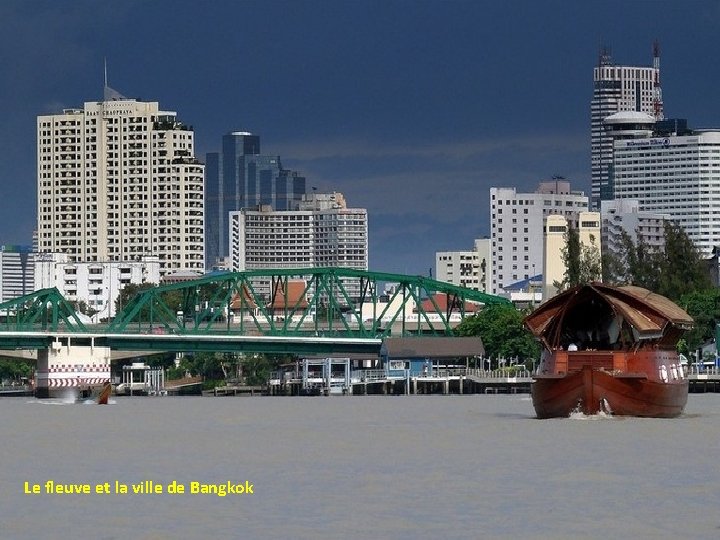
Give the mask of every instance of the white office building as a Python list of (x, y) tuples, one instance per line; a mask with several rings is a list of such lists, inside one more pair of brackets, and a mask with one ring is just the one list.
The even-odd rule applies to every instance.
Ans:
[(299, 210), (274, 211), (269, 205), (230, 213), (229, 236), (230, 240), (231, 270), (236, 271), (260, 269), (329, 267), (350, 268), (368, 270), (368, 255), (367, 210), (358, 208), (348, 208), (341, 193), (313, 194), (303, 196)]
[(593, 70), (593, 95), (591, 103), (591, 175), (592, 182), (591, 206), (598, 210), (600, 199), (612, 199), (612, 187), (609, 182), (613, 160), (613, 139), (605, 128), (604, 119), (615, 113), (623, 111), (633, 111), (645, 113), (657, 120), (663, 119), (663, 104), (660, 83), (659, 48), (656, 42), (653, 52), (653, 66), (649, 67), (613, 65), (611, 56), (607, 50), (601, 50), (598, 64)]
[(474, 240), (474, 248), (469, 251), (436, 252), (436, 278), (440, 281), (483, 292), (489, 292), (491, 284), (490, 279), (490, 239), (484, 238)]
[(67, 254), (71, 262), (137, 261), (146, 256), (158, 256), (161, 274), (183, 270), (204, 271), (204, 233), (203, 166), (195, 157), (193, 130), (179, 121), (175, 112), (161, 110), (157, 102), (142, 102), (124, 97), (106, 87), (104, 101), (85, 103), (83, 108), (65, 109), (62, 113), (37, 116), (37, 141), (38, 251)]
[[(273, 210), (268, 204), (255, 209), (245, 209), (229, 213), (229, 249), (232, 271), (264, 269), (335, 267), (364, 270), (368, 270), (368, 233), (367, 210), (360, 208), (348, 208), (343, 195), (339, 193), (322, 194), (312, 193), (303, 197), (298, 210)], [(359, 282), (352, 285), (354, 295), (359, 292)], [(259, 284), (260, 289), (264, 289), (264, 284)]]
[(643, 139), (617, 140), (614, 145), (614, 182), (615, 197), (619, 199), (637, 199), (640, 211), (667, 215), (685, 230), (689, 237), (705, 256), (710, 256), (714, 247), (720, 246), (720, 130), (695, 130), (691, 134), (648, 137)]
[(4, 302), (34, 292), (34, 272), (35, 254), (30, 246), (19, 246), (5, 245), (0, 248), (0, 302)]
[(73, 262), (68, 254), (37, 253), (35, 269), (35, 289), (40, 289), (56, 287), (65, 299), (78, 305), (82, 302), (87, 307), (87, 311), (93, 313), (92, 318), (95, 322), (116, 316), (116, 301), (122, 289), (129, 284), (160, 283), (160, 266), (158, 256), (143, 256), (140, 261), (125, 262), (105, 261)]
[(561, 178), (556, 178), (550, 181), (541, 182), (535, 193), (517, 193), (516, 188), (490, 188), (491, 220), (491, 294), (501, 294), (506, 286), (531, 277), (541, 273), (543, 267), (544, 245), (543, 237), (546, 217), (552, 214), (564, 216), (575, 225), (578, 221), (578, 212), (588, 211), (588, 198), (584, 193), (570, 190), (570, 182)]
[(664, 231), (665, 221), (670, 219), (670, 215), (644, 211), (640, 210), (640, 201), (633, 199), (616, 199), (609, 201), (601, 201), (601, 213), (602, 229), (601, 234), (603, 251), (621, 257), (623, 253), (622, 237), (626, 233), (635, 246), (640, 242), (652, 250), (658, 250), (664, 247), (665, 240)]

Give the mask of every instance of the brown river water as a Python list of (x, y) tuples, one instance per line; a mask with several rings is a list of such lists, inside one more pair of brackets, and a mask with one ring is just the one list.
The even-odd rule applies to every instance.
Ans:
[(113, 398), (109, 406), (64, 403), (60, 400), (1, 398), (0, 539), (80, 538), (109, 539), (282, 538), (323, 539), (348, 538), (511, 538), (566, 539), (720, 538), (720, 394), (691, 394), (685, 414), (676, 420), (572, 416), (567, 419), (536, 420), (528, 395), (179, 398)]

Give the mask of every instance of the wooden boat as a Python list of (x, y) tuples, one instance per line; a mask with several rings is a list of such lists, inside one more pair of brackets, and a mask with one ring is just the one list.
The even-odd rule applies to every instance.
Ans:
[(106, 381), (103, 386), (101, 391), (97, 398), (96, 404), (107, 404), (112, 391), (112, 386), (110, 381)]
[(675, 348), (681, 336), (692, 327), (693, 320), (686, 312), (668, 299), (639, 287), (616, 287), (593, 283), (570, 289), (548, 300), (525, 319), (525, 324), (542, 343), (544, 351), (531, 387), (533, 404), (538, 418), (565, 417), (576, 411), (590, 415), (602, 412), (610, 414), (649, 417), (676, 417), (682, 413), (687, 402), (688, 383)]

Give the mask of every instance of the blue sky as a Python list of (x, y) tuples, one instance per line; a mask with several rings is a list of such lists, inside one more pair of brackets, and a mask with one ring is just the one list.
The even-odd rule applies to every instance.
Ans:
[(102, 98), (103, 58), (107, 58), (110, 85), (127, 96), (157, 102), (195, 128), (197, 157), (219, 149), (222, 134), (240, 129), (261, 135), (263, 153), (280, 155), (284, 166), (302, 172), (312, 187), (343, 192), (350, 205), (368, 208), (370, 227), (370, 269), (424, 275), (433, 266), (435, 251), (470, 249), (474, 238), (489, 234), (489, 187), (515, 186), (522, 191), (533, 190), (538, 181), (559, 174), (571, 180), (574, 188), (590, 192), (589, 108), (593, 70), (601, 43), (610, 45), (615, 63), (650, 65), (653, 40), (658, 39), (662, 48), (661, 71), (666, 116), (688, 118), (693, 127), (720, 127), (720, 64), (716, 57), (720, 1), (399, 1), (321, 1), (71, 0), (63, 1), (5, 0), (0, 3), (0, 90), (2, 158), (0, 162), (0, 244), (29, 244), (36, 217), (36, 116)]

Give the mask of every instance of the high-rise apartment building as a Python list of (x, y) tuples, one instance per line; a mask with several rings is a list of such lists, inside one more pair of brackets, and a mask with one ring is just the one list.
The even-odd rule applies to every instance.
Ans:
[(436, 252), (436, 278), (440, 281), (484, 292), (490, 292), (490, 238), (475, 239), (473, 250), (467, 251)]
[(37, 116), (38, 251), (68, 254), (71, 262), (92, 261), (133, 261), (145, 256), (159, 257), (161, 275), (180, 270), (204, 270), (204, 230), (203, 165), (194, 157), (194, 137), (192, 128), (179, 121), (175, 112), (161, 111), (157, 102), (143, 102), (123, 97), (107, 87), (103, 101), (85, 103), (83, 109), (65, 109), (62, 113)]
[[(229, 213), (229, 225), (231, 270), (236, 271), (264, 269), (334, 267), (368, 270), (368, 234), (367, 211), (361, 208), (348, 208), (341, 193), (322, 194), (312, 193), (304, 197), (297, 210), (277, 211), (266, 205), (253, 210), (245, 209)], [(359, 281), (353, 279), (348, 289), (353, 294), (359, 294)]]
[(223, 136), (221, 153), (207, 153), (205, 177), (206, 213), (205, 244), (207, 265), (214, 265), (228, 256), (228, 213), (246, 208), (256, 208), (262, 205), (281, 211), (296, 209), (299, 201), (306, 192), (305, 178), (292, 171), (283, 168), (279, 156), (260, 155), (260, 137), (248, 132), (233, 132)]
[(231, 212), (229, 229), (232, 270), (238, 271), (273, 268), (337, 267), (368, 270), (368, 230), (366, 209), (348, 207), (341, 193), (323, 194), (314, 193), (305, 196), (298, 210), (274, 211), (268, 204), (257, 208)]
[(601, 51), (598, 64), (593, 71), (593, 95), (591, 103), (591, 207), (599, 209), (599, 201), (613, 199), (613, 187), (611, 183), (611, 169), (613, 161), (613, 140), (604, 127), (604, 119), (613, 114), (622, 111), (635, 111), (647, 113), (657, 120), (663, 119), (663, 106), (660, 82), (659, 48), (656, 42), (654, 49), (653, 67), (621, 66), (613, 64), (609, 51), (605, 49)]
[(577, 224), (579, 212), (588, 210), (588, 197), (582, 192), (571, 191), (569, 181), (558, 177), (550, 181), (541, 182), (535, 193), (517, 193), (515, 188), (490, 188), (491, 220), (491, 280), (491, 294), (501, 294), (506, 286), (539, 274), (543, 266), (543, 234), (546, 216), (553, 214), (564, 216), (573, 224)]

